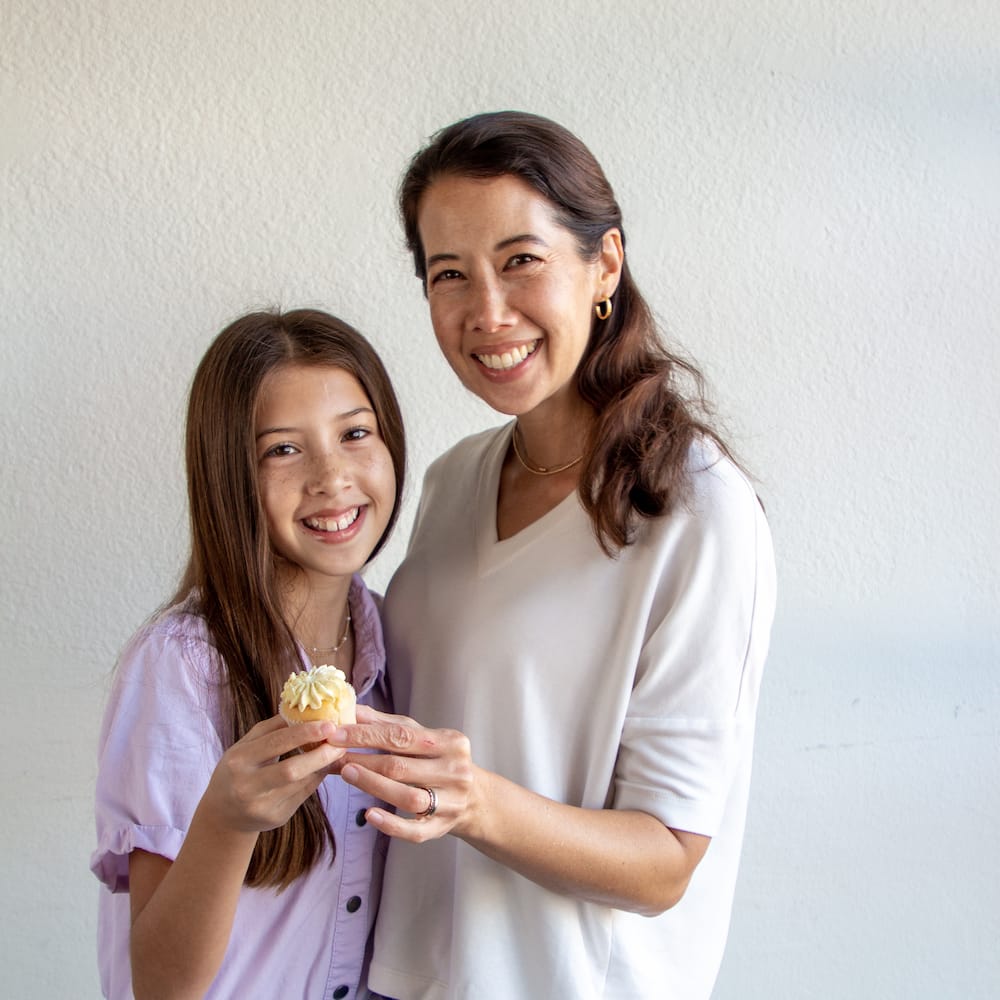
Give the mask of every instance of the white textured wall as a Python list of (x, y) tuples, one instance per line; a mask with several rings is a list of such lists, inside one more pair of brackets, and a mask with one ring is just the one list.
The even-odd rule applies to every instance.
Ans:
[(993, 997), (1000, 979), (999, 582), (998, 572), (1000, 257), (1000, 9), (994, 2), (792, 2), (440, 2), (0, 0), (0, 242), (3, 561), (0, 898), (4, 900), (0, 993), (15, 998), (95, 996), (95, 882), (88, 873), (95, 738), (108, 676), (121, 643), (171, 589), (183, 559), (186, 527), (179, 445), (186, 383), (216, 329), (250, 306), (319, 304), (358, 324), (384, 353), (402, 395), (413, 444), (409, 506), (397, 539), (370, 577), (381, 588), (401, 553), (424, 465), (451, 441), (491, 419), (452, 379), (437, 352), (394, 218), (393, 191), (406, 158), (433, 129), (476, 110), (517, 107), (553, 116), (578, 132), (602, 160), (624, 204), (634, 269), (671, 334), (703, 363), (744, 458), (759, 475), (777, 543), (782, 596), (761, 713), (755, 786), (740, 890), (718, 999)]

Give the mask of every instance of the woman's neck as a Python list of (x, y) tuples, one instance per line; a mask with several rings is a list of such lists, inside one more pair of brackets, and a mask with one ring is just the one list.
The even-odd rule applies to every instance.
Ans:
[(527, 414), (519, 415), (501, 471), (498, 497), (496, 530), (498, 539), (505, 540), (541, 518), (560, 503), (577, 488), (586, 457), (585, 453), (593, 420), (593, 411), (575, 396), (576, 405), (557, 405), (551, 400)]
[(527, 413), (518, 416), (516, 430), (518, 449), (517, 457), (527, 466), (540, 470), (555, 469), (584, 458), (594, 415), (592, 408), (574, 393), (563, 398), (549, 400)]

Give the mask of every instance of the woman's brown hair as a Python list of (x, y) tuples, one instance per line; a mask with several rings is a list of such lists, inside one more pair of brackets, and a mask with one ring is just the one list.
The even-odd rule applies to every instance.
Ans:
[[(398, 401), (380, 358), (363, 336), (347, 324), (323, 311), (304, 309), (286, 312), (256, 312), (237, 319), (217, 336), (197, 368), (190, 393), (186, 433), (186, 457), (191, 538), (190, 558), (175, 600), (189, 598), (205, 620), (231, 695), (230, 743), (236, 742), (258, 722), (275, 715), (284, 679), (302, 666), (297, 643), (281, 612), (275, 564), (258, 487), (254, 426), (261, 387), (267, 375), (289, 364), (337, 367), (354, 374), (369, 398), (394, 467), (396, 490), (393, 513), (370, 559), (381, 548), (396, 521), (405, 475), (405, 439)], [(247, 885), (283, 887), (318, 863), (326, 843), (335, 854), (334, 840), (317, 792), (283, 826), (259, 835), (245, 880)]]
[[(636, 519), (661, 516), (683, 499), (690, 482), (688, 463), (691, 444), (699, 437), (711, 439), (727, 457), (731, 452), (709, 424), (702, 375), (692, 363), (667, 350), (660, 337), (652, 313), (633, 280), (626, 257), (609, 319), (594, 319), (589, 342), (575, 376), (580, 395), (597, 415), (578, 491), (601, 546), (610, 556), (634, 539)], [(426, 286), (426, 262), (418, 226), (420, 199), (437, 178), (447, 175), (487, 179), (510, 174), (523, 180), (551, 203), (556, 221), (575, 236), (579, 255), (585, 260), (597, 259), (605, 232), (617, 227), (625, 244), (621, 213), (612, 189), (594, 155), (575, 135), (553, 121), (524, 112), (505, 111), (477, 115), (450, 125), (432, 136), (430, 143), (411, 160), (399, 190), (399, 209), (417, 275)]]

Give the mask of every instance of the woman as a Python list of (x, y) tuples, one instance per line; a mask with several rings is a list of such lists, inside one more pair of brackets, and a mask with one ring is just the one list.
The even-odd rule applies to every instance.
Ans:
[(412, 160), (401, 189), (401, 214), (440, 348), (465, 387), (514, 421), (461, 442), (429, 468), (408, 556), (390, 585), (384, 610), (396, 708), (411, 719), (365, 712), (333, 742), (385, 751), (385, 755), (349, 755), (344, 778), (411, 816), (371, 808), (368, 820), (394, 838), (376, 936), (371, 988), (402, 1000), (420, 997), (708, 997), (722, 957), (743, 831), (758, 691), (773, 612), (774, 574), (769, 531), (753, 490), (683, 387), (700, 384), (697, 371), (662, 348), (649, 310), (630, 276), (620, 212), (599, 164), (578, 139), (557, 124), (526, 113), (478, 115), (445, 128)]

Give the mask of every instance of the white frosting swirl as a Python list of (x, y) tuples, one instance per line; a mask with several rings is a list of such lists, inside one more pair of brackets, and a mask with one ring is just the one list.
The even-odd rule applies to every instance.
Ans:
[(333, 702), (337, 710), (341, 711), (345, 701), (353, 701), (354, 692), (343, 671), (331, 665), (319, 665), (307, 671), (303, 670), (290, 675), (283, 688), (281, 696), (282, 702), (289, 707), (301, 711), (319, 709), (324, 703)]

